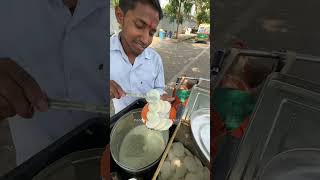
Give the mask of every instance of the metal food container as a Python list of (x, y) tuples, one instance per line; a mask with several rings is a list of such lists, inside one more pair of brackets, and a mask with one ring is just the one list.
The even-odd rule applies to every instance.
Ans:
[(100, 173), (100, 159), (105, 148), (109, 141), (109, 136), (106, 130), (108, 124), (105, 117), (98, 117), (93, 119), (88, 119), (88, 120), (47, 147), (22, 164), (17, 167), (2, 177), (0, 179), (11, 180), (33, 180), (44, 179), (49, 180), (53, 179), (84, 180), (90, 179), (91, 180), (101, 180)]
[[(255, 98), (254, 108), (246, 124), (242, 124), (246, 129), (241, 132), (241, 136), (234, 136), (230, 134), (213, 137), (216, 138), (218, 147), (213, 162), (214, 179), (228, 179), (232, 180), (245, 179), (261, 179), (264, 170), (272, 160), (282, 153), (289, 151), (295, 148), (318, 148), (320, 147), (316, 137), (320, 137), (315, 129), (319, 118), (319, 96), (319, 87), (320, 81), (319, 77), (320, 59), (319, 57), (312, 56), (289, 51), (265, 51), (245, 49), (228, 49), (224, 50), (216, 50), (214, 57), (214, 62), (211, 66), (212, 71), (211, 76), (213, 86), (212, 89), (213, 94), (217, 92), (217, 88), (221, 88), (222, 82), (226, 76), (231, 75), (235, 77), (239, 77), (239, 71), (245, 72), (243, 78), (250, 87), (250, 92)], [(298, 171), (298, 166), (294, 163), (301, 164), (305, 164), (297, 159), (289, 164), (296, 168), (288, 174), (296, 174)], [(241, 69), (240, 57), (246, 57), (248, 64)], [(279, 168), (275, 168), (273, 174), (279, 174)], [(214, 114), (218, 110), (213, 106)], [(303, 159), (308, 159), (307, 154)], [(316, 167), (310, 166), (309, 170)], [(282, 167), (289, 167), (283, 164)], [(215, 118), (213, 122), (217, 122)]]
[[(118, 166), (119, 166), (126, 171), (133, 174), (140, 174), (151, 168), (157, 164), (161, 157), (161, 154), (159, 157), (155, 157), (155, 160), (150, 164), (145, 167), (139, 169), (135, 169), (131, 167), (128, 167), (123, 164), (119, 161), (119, 158), (120, 146), (128, 132), (134, 128), (140, 125), (143, 125), (143, 122), (141, 120), (141, 108), (137, 109), (132, 110), (121, 117), (114, 126), (111, 132), (110, 139), (111, 156)], [(169, 131), (161, 131), (160, 133), (162, 134), (165, 143), (165, 147), (167, 145), (169, 138)]]
[(59, 179), (78, 180), (89, 180), (87, 179), (96, 180), (101, 180), (100, 173), (100, 162), (102, 154), (105, 148), (100, 148), (98, 149), (93, 149), (76, 152), (68, 155), (52, 164), (46, 168), (33, 178), (32, 180), (55, 180)]
[(196, 85), (197, 86), (194, 86), (191, 92), (189, 99), (189, 101), (184, 111), (182, 118), (183, 119), (187, 122), (189, 122), (191, 118), (191, 115), (193, 112), (203, 108), (209, 108), (210, 106), (210, 90), (206, 88), (201, 87)]
[[(200, 132), (198, 129), (194, 129), (191, 124), (193, 124), (199, 123), (191, 120), (196, 119), (197, 119), (201, 116), (204, 116), (210, 119), (210, 86), (209, 81), (201, 82), (200, 80), (199, 84), (195, 85), (192, 89), (189, 99), (189, 101), (185, 109), (182, 117), (184, 125), (189, 127), (189, 133), (191, 134), (193, 143), (193, 147), (189, 147), (194, 149), (195, 153), (198, 154), (198, 155), (200, 159), (205, 165), (209, 166), (210, 162), (210, 148), (204, 148), (205, 145), (203, 144), (199, 138), (200, 136)], [(210, 142), (210, 138), (209, 136), (209, 140)], [(207, 124), (206, 127), (207, 129)]]

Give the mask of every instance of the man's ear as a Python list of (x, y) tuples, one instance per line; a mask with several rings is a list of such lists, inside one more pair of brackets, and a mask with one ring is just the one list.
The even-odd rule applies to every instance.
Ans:
[(122, 27), (124, 22), (124, 17), (125, 15), (121, 8), (118, 6), (116, 7), (115, 8), (115, 15), (117, 19), (117, 21)]

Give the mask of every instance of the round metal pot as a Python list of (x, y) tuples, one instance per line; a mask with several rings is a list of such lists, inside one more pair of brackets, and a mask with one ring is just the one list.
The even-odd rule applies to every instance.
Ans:
[[(158, 157), (157, 158), (156, 156), (154, 161), (148, 165), (139, 169), (133, 169), (135, 168), (125, 166), (124, 164), (119, 161), (119, 157), (120, 147), (125, 137), (128, 133), (131, 130), (140, 125), (144, 125), (141, 119), (141, 110), (143, 109), (136, 109), (127, 113), (120, 118), (117, 122), (112, 129), (110, 137), (110, 145), (111, 155), (113, 159), (117, 164), (119, 166), (127, 172), (133, 174), (141, 174), (154, 167), (158, 163), (161, 158), (163, 153)], [(169, 139), (169, 131), (161, 131), (165, 145), (166, 147)]]
[(55, 180), (59, 179), (76, 180), (101, 180), (100, 169), (100, 162), (101, 158), (104, 148), (98, 148), (96, 149), (90, 149), (76, 152), (69, 154), (50, 165), (35, 176), (34, 176), (32, 180)]

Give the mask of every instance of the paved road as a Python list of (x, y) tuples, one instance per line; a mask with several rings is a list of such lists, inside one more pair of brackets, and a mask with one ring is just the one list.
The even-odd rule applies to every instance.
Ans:
[(227, 47), (235, 40), (240, 39), (245, 41), (251, 49), (265, 49), (274, 50), (285, 49), (313, 55), (320, 55), (319, 47), (320, 37), (320, 24), (316, 22), (320, 14), (319, 9), (320, 5), (320, 1), (314, 0), (301, 1), (283, 0), (279, 1), (275, 0), (241, 0), (237, 1), (229, 0), (215, 0), (215, 18), (214, 22), (215, 26), (214, 33), (214, 46), (218, 48)]
[(171, 40), (160, 40), (157, 38), (155, 38), (153, 44), (150, 46), (153, 48), (161, 55), (163, 62), (164, 67), (166, 84), (170, 84), (175, 82), (177, 77), (183, 74), (194, 77), (198, 77), (209, 78), (210, 73), (209, 72), (210, 68), (209, 63), (210, 65), (210, 43), (206, 44), (200, 43), (194, 43), (194, 39), (191, 39), (177, 43), (176, 43)]

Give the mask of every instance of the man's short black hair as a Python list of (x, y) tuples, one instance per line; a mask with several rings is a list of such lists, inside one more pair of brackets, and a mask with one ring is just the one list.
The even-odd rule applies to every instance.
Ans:
[(135, 8), (137, 3), (147, 4), (152, 6), (154, 9), (158, 11), (159, 15), (159, 19), (160, 21), (163, 17), (163, 14), (162, 9), (160, 5), (159, 0), (119, 0), (119, 6), (125, 14), (129, 10), (131, 10)]

